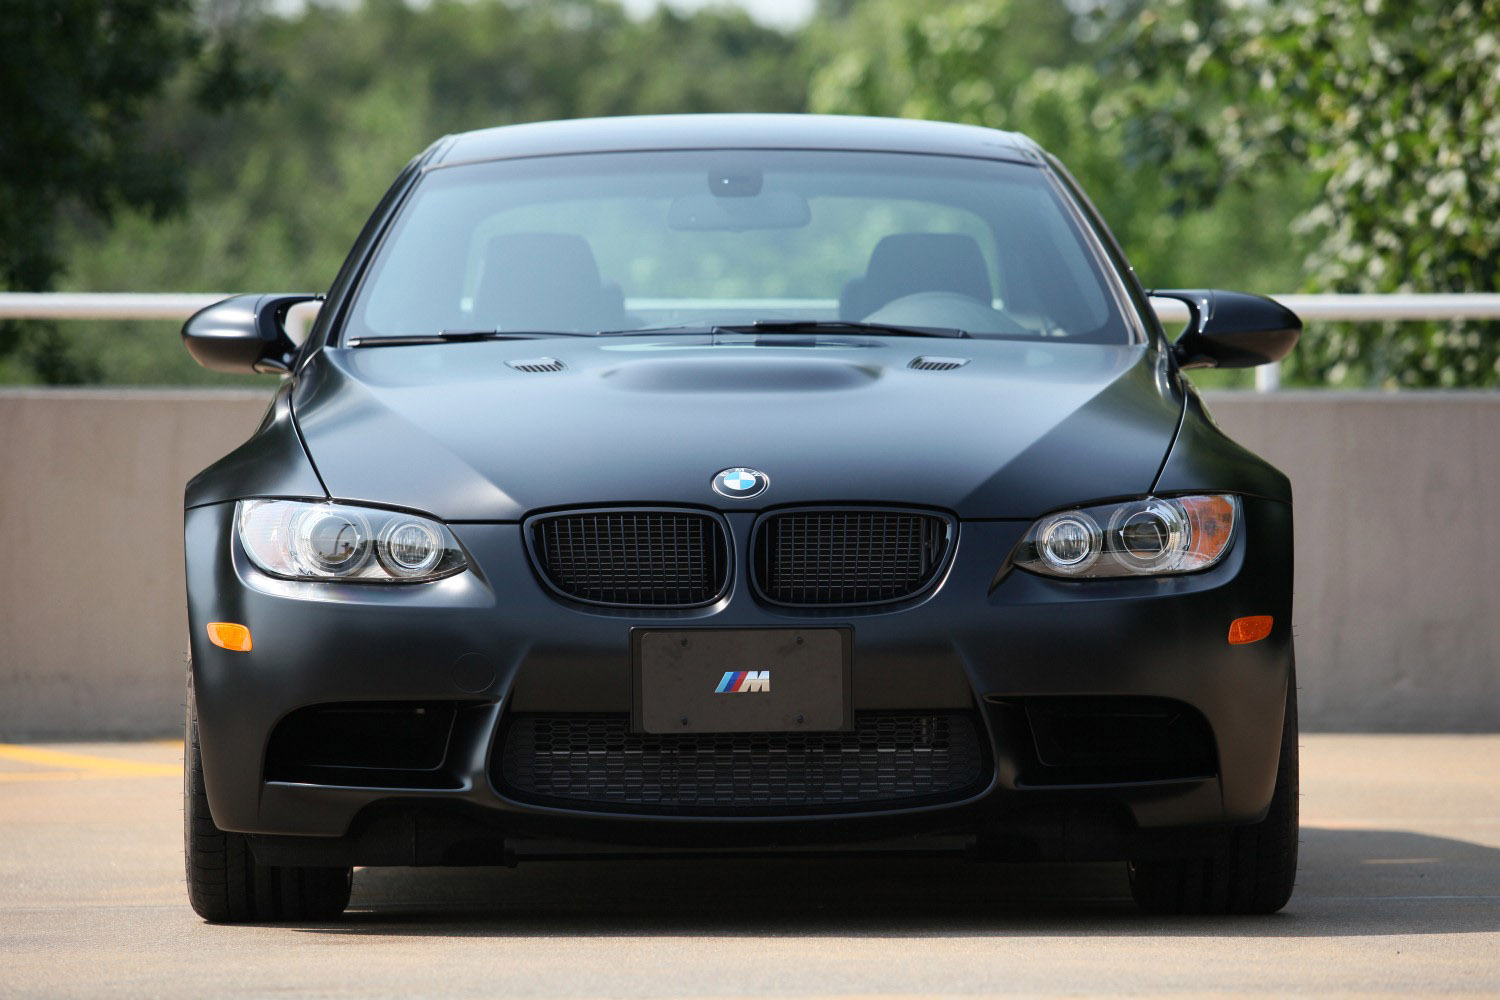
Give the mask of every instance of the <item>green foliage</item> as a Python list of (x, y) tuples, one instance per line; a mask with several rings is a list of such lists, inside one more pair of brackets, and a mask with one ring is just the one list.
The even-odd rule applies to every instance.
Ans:
[[(1303, 0), (1259, 6), (1189, 0), (1169, 0), (1132, 13), (1120, 21), (1119, 75), (1130, 84), (1115, 92), (1116, 114), (1143, 123), (1137, 148), (1154, 148), (1165, 179), (1207, 204), (1238, 180), (1309, 171), (1319, 184), (1318, 197), (1296, 219), (1296, 233), (1308, 246), (1306, 289), (1322, 292), (1494, 291), (1500, 281), (1500, 0), (1363, 0)], [(1500, 324), (1385, 324), (1318, 329), (1294, 354), (1290, 371), (1303, 380), (1401, 386), (1500, 385)]]
[(1109, 41), (1080, 39), (1080, 27), (1064, 5), (1048, 0), (959, 0), (919, 7), (897, 0), (869, 0), (820, 30), (811, 41), (829, 54), (811, 85), (812, 110), (953, 120), (1025, 132), (1059, 157), (1096, 202), (1148, 286), (1236, 285), (1262, 289), (1295, 287), (1299, 278), (1297, 254), (1288, 252), (1287, 226), (1311, 192), (1299, 178), (1276, 186), (1248, 184), (1227, 192), (1211, 206), (1185, 196), (1177, 185), (1163, 183), (1160, 165), (1139, 154), (1132, 136), (1137, 120), (1120, 115), (1113, 94), (1119, 83), (1100, 70), (1114, 52)]
[[(107, 220), (121, 208), (158, 220), (181, 205), (184, 193), (183, 175), (172, 148), (145, 126), (151, 103), (175, 80), (181, 80), (190, 101), (202, 107), (227, 108), (253, 93), (259, 80), (244, 70), (234, 46), (216, 41), (193, 20), (191, 0), (8, 0), (0, 14), (0, 94), (5, 94), (6, 110), (0, 117), (0, 289), (47, 290), (62, 269), (64, 252), (57, 237), (67, 216)], [(81, 381), (99, 375), (98, 367), (71, 355), (59, 330), (47, 325), (4, 324), (0, 326), (0, 357), (20, 353), (23, 367), (46, 381)]]
[[(813, 81), (812, 104), (819, 110), (945, 118), (1025, 131), (1061, 157), (1099, 204), (1148, 285), (1212, 285), (1323, 291), (1491, 291), (1500, 285), (1500, 0), (1432, 4), (1424, 0), (1292, 0), (1255, 4), (1226, 0), (1137, 0), (1097, 5), (1079, 25), (1058, 17), (1059, 5), (1021, 0), (957, 0), (919, 7), (892, 0), (850, 6), (822, 40), (830, 56)], [(1500, 384), (1500, 342), (1493, 324), (1313, 326), (1288, 367), (1291, 382), (1401, 386)]]
[[(808, 80), (795, 39), (757, 25), (739, 10), (710, 10), (687, 16), (664, 12), (636, 23), (608, 0), (516, 3), (440, 1), (419, 9), (394, 0), (373, 0), (361, 7), (311, 6), (295, 18), (263, 17), (246, 23), (239, 40), (276, 82), (265, 99), (218, 118), (196, 110), (186, 93), (172, 93), (151, 113), (151, 127), (189, 151), (187, 211), (163, 219), (146, 210), (117, 212), (111, 227), (79, 225), (70, 239), (68, 287), (79, 290), (190, 291), (322, 290), (328, 287), (356, 235), (383, 192), (411, 156), (445, 133), (516, 122), (612, 114), (739, 110), (794, 111), (802, 109)], [(164, 324), (78, 323), (66, 327), (70, 356), (111, 382), (221, 382), (225, 378), (196, 369)]]
[[(411, 155), (445, 132), (548, 118), (682, 111), (822, 111), (951, 119), (1025, 131), (1060, 156), (1098, 204), (1149, 287), (1220, 285), (1265, 291), (1490, 291), (1500, 281), (1500, 0), (1264, 0), (1110, 0), (1093, 4), (1038, 0), (820, 0), (815, 21), (797, 36), (766, 29), (732, 8), (629, 19), (614, 0), (369, 0), (357, 5), (312, 3), (291, 17), (256, 13), (257, 0), (7, 0), (0, 12), (0, 82), (9, 103), (0, 121), (0, 285), (47, 288), (66, 261), (65, 287), (93, 291), (228, 291), (325, 289), (377, 198)], [(1286, 372), (1292, 384), (1390, 385), (1500, 385), (1500, 339), (1493, 324), (1312, 326)], [(223, 379), (192, 366), (166, 324), (94, 323), (0, 331), (0, 381), (214, 382)]]

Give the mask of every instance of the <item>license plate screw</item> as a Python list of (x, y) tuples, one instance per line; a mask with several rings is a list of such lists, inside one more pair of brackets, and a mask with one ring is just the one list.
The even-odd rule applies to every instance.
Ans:
[(685, 716), (680, 718), (680, 724), (683, 726), (687, 726), (689, 723), (689, 719)]
[(798, 714), (795, 718), (795, 722), (798, 724), (803, 724), (805, 720), (804, 715)]

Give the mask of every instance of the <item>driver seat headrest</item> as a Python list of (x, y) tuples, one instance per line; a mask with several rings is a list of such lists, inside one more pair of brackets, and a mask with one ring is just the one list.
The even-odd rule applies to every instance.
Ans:
[(988, 304), (993, 300), (993, 292), (986, 263), (977, 241), (965, 233), (900, 233), (883, 237), (873, 250), (864, 277), (853, 279), (845, 285), (840, 301), (840, 318), (854, 320), (863, 319), (896, 299), (923, 292), (952, 292), (967, 295)]

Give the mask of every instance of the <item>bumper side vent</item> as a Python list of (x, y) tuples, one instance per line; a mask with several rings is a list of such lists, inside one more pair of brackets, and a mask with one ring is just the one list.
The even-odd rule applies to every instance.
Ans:
[(1020, 783), (1032, 786), (1123, 783), (1210, 778), (1218, 774), (1216, 744), (1209, 722), (1194, 707), (1168, 698), (1124, 697), (1050, 697), (1009, 700), (990, 699), (992, 709), (1011, 710), (1013, 724), (1022, 715), (1031, 740), (1020, 773)]
[(264, 772), (266, 781), (369, 787), (447, 788), (455, 783), (444, 772), (450, 740), (461, 705), (453, 703), (374, 702), (315, 705), (297, 710), (281, 720), (273, 730), (267, 748)]

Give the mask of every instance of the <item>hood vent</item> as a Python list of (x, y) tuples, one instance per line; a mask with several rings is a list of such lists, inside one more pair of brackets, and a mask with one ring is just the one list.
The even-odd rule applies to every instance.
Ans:
[(969, 363), (969, 359), (964, 358), (929, 356), (920, 356), (912, 360), (908, 367), (912, 369), (924, 371), (946, 371), (960, 368)]
[(557, 359), (549, 357), (540, 357), (538, 358), (506, 361), (506, 365), (513, 369), (525, 373), (546, 373), (563, 371), (566, 367), (564, 363)]

